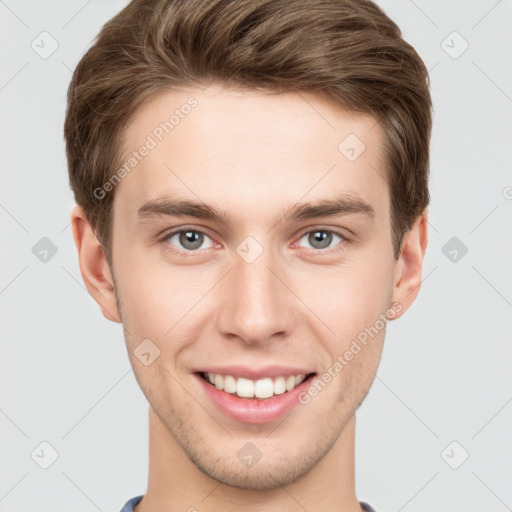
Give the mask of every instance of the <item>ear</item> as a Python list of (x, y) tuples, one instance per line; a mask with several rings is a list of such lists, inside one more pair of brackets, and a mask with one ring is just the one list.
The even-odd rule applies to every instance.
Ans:
[(423, 262), (428, 242), (428, 212), (426, 211), (416, 219), (410, 231), (405, 234), (402, 243), (400, 255), (395, 266), (395, 272), (393, 285), (392, 302), (400, 303), (402, 307), (393, 319), (399, 318), (411, 306), (418, 294), (421, 286)]
[(110, 321), (121, 323), (121, 317), (118, 310), (114, 287), (114, 282), (102, 247), (95, 235), (88, 220), (82, 208), (78, 205), (73, 208), (71, 215), (71, 222), (74, 240), (76, 246), (78, 251), (79, 263), (82, 278), (87, 289), (91, 295), (99, 305), (104, 316)]

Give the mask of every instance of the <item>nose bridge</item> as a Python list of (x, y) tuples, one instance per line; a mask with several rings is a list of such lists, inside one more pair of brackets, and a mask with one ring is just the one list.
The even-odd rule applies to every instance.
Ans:
[(248, 343), (264, 342), (274, 335), (287, 333), (291, 325), (291, 295), (281, 280), (286, 281), (278, 258), (274, 256), (271, 248), (265, 248), (252, 237), (247, 237), (236, 249), (233, 259), (233, 268), (225, 282), (222, 294), (224, 298), (221, 302), (219, 316), (219, 328), (223, 334), (235, 335)]

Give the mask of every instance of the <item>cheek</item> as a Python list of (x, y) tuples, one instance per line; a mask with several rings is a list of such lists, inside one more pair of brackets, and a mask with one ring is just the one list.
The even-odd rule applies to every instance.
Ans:
[(172, 363), (177, 355), (186, 345), (192, 333), (194, 325), (198, 324), (202, 305), (201, 300), (211, 287), (205, 275), (199, 276), (192, 269), (172, 268), (161, 263), (137, 265), (137, 258), (130, 258), (130, 262), (125, 262), (119, 274), (123, 323), (125, 327), (125, 336), (129, 349), (133, 352), (142, 340), (149, 339), (157, 346), (161, 354), (160, 365)]
[[(388, 263), (378, 266), (376, 261), (373, 265), (350, 265), (322, 279), (318, 276), (314, 295), (312, 286), (304, 290), (304, 294), (314, 300), (310, 307), (334, 333), (328, 331), (322, 326), (322, 344), (329, 356), (326, 379), (331, 379), (334, 385), (330, 387), (334, 401), (343, 400), (355, 406), (368, 390), (375, 377), (382, 351), (386, 328), (386, 313), (389, 309), (391, 297), (391, 277)], [(325, 292), (319, 293), (319, 283)]]
[(322, 269), (314, 274), (309, 275), (307, 280), (302, 279), (294, 281), (301, 284), (297, 293), (310, 308), (330, 330), (337, 343), (343, 343), (374, 323), (388, 309), (392, 294), (392, 276), (388, 265), (378, 265), (377, 261), (370, 265), (345, 265), (329, 271)]
[[(130, 245), (127, 241), (119, 239), (119, 253), (130, 255), (124, 258), (120, 258), (116, 267), (116, 276), (122, 296), (123, 319), (130, 332), (138, 330), (139, 334), (150, 335), (161, 337), (170, 327), (171, 315), (174, 310), (173, 300), (179, 302), (178, 296), (183, 292), (182, 283), (175, 280), (173, 275), (164, 275), (161, 270), (161, 265), (147, 257), (151, 255), (149, 250), (137, 249), (134, 244)], [(151, 325), (151, 332), (147, 331)]]

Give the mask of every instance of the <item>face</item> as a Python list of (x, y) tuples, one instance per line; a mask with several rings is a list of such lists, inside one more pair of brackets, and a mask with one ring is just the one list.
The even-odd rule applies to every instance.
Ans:
[[(383, 133), (372, 117), (336, 110), (315, 96), (304, 94), (268, 95), (213, 86), (205, 90), (195, 89), (160, 94), (138, 110), (127, 130), (124, 148), (127, 161), (138, 150), (137, 163), (116, 186), (113, 210), (113, 275), (118, 308), (134, 373), (151, 407), (190, 459), (207, 475), (230, 486), (265, 490), (292, 483), (313, 468), (332, 447), (367, 394), (379, 364), (385, 332), (385, 319), (399, 316), (402, 305), (394, 303), (393, 293), (399, 264), (393, 257), (390, 223), (390, 199), (384, 171)], [(255, 384), (259, 394), (268, 393), (269, 378), (276, 396), (263, 399), (238, 398), (229, 388), (234, 384), (242, 395)], [(239, 463), (247, 453), (261, 458), (253, 467)], [(294, 390), (289, 376), (308, 375)], [(215, 386), (206, 382), (199, 372), (211, 372)], [(178, 108), (172, 127), (164, 124)], [(289, 383), (290, 391), (282, 393), (283, 380)], [(138, 151), (145, 144), (149, 151)]]

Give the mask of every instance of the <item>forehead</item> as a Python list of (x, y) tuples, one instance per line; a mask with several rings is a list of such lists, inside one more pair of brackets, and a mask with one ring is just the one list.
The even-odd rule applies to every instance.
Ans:
[(269, 94), (259, 92), (228, 89), (221, 86), (212, 86), (204, 90), (198, 88), (160, 93), (140, 107), (135, 113), (125, 133), (123, 149), (123, 163), (127, 171), (115, 190), (115, 208), (121, 209), (124, 216), (132, 217), (145, 202), (167, 195), (206, 203), (221, 209), (238, 208), (242, 211), (270, 211), (302, 200), (328, 199), (344, 193), (364, 199), (381, 215), (387, 213), (389, 199), (385, 180), (382, 130), (372, 116), (337, 109), (315, 95), (303, 93)]

